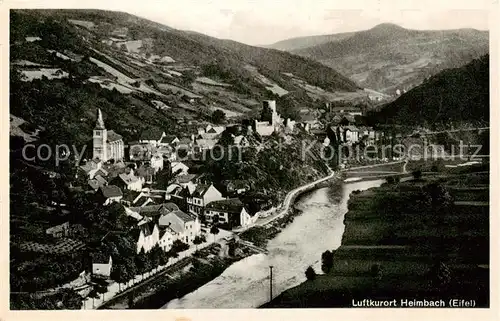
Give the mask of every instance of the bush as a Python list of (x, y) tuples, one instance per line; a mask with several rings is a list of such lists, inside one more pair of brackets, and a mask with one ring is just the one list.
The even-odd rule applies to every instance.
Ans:
[(333, 266), (333, 254), (332, 252), (327, 250), (322, 255), (322, 265), (321, 267), (323, 272), (328, 274)]
[(382, 275), (383, 270), (380, 264), (377, 263), (372, 265), (370, 271), (371, 276), (377, 279), (380, 279)]
[(316, 277), (316, 273), (312, 266), (310, 266), (306, 269), (305, 273), (307, 280), (311, 281), (315, 279)]
[(416, 179), (420, 179), (422, 175), (422, 174), (421, 170), (416, 170), (412, 172), (413, 178)]
[(390, 176), (386, 178), (387, 182), (387, 183), (392, 184), (396, 184), (400, 182), (400, 177), (398, 176)]
[(211, 120), (216, 124), (220, 124), (225, 122), (224, 121), (226, 120), (226, 114), (221, 110), (218, 109), (214, 111), (213, 112), (211, 116)]

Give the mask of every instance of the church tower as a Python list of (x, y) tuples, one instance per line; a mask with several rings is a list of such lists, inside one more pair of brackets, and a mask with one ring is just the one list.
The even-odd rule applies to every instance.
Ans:
[(96, 125), (93, 131), (93, 159), (98, 159), (104, 162), (108, 160), (107, 149), (107, 131), (105, 128), (103, 119), (102, 114), (100, 109), (98, 109), (97, 120)]

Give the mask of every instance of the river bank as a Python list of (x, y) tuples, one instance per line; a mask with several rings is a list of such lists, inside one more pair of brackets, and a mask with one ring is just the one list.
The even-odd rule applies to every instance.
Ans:
[[(256, 251), (243, 245), (234, 244), (226, 244), (227, 249), (222, 249), (221, 245), (216, 243), (204, 249), (198, 251), (192, 256), (187, 257), (179, 261), (175, 265), (158, 275), (155, 275), (153, 282), (140, 284), (130, 291), (122, 295), (115, 297), (98, 308), (101, 309), (159, 309), (167, 302), (171, 300), (182, 296), (194, 290), (217, 277), (230, 265), (249, 256), (256, 254)], [(221, 256), (221, 250), (226, 253)]]
[[(334, 263), (330, 272), (289, 288), (271, 301), (259, 306), (263, 308), (305, 308), (352, 307), (353, 300), (414, 298), (431, 300), (438, 299), (461, 298), (475, 300), (476, 306), (487, 307), (489, 303), (489, 274), (488, 193), (478, 187), (488, 183), (488, 173), (467, 173), (457, 181), (456, 175), (444, 173), (438, 176), (385, 185), (377, 188), (354, 193), (349, 200), (348, 212), (344, 217), (345, 230), (342, 236), (342, 245), (336, 249), (333, 245), (329, 250), (334, 250)], [(454, 200), (448, 210), (439, 210), (439, 220), (424, 200), (422, 192), (429, 183), (441, 183)], [(466, 202), (471, 199), (483, 202)]]
[(297, 201), (314, 191), (323, 188), (330, 188), (330, 197), (332, 197), (332, 202), (340, 202), (342, 194), (342, 184), (341, 175), (339, 174), (328, 180), (323, 181), (299, 192), (291, 198), (290, 204), (292, 204), (286, 213), (280, 217), (265, 225), (252, 227), (243, 232), (238, 235), (241, 239), (251, 242), (259, 247), (265, 248), (269, 240), (275, 237), (287, 226), (293, 222), (295, 218), (304, 212), (295, 206)]
[[(269, 266), (273, 265), (273, 294), (276, 295), (303, 282), (305, 278), (304, 271), (311, 263), (317, 269), (321, 267), (320, 257), (322, 253), (333, 245), (340, 246), (342, 235), (344, 230), (343, 217), (347, 210), (347, 200), (352, 191), (361, 190), (380, 185), (383, 181), (366, 182), (342, 185), (341, 189), (334, 189), (322, 187), (301, 195), (295, 202), (295, 207), (301, 215), (294, 215), (294, 219), (284, 228), (271, 239), (266, 239), (266, 246), (267, 252), (253, 255), (233, 264), (223, 272), (220, 276), (187, 295), (181, 298), (170, 301), (164, 308), (172, 309), (213, 308), (256, 308), (269, 301)], [(338, 201), (341, 193), (339, 202), (334, 202), (336, 193)]]

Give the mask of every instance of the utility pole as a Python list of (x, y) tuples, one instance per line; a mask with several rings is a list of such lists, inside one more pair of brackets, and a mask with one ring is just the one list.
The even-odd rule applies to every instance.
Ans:
[(270, 301), (271, 301), (273, 297), (272, 288), (272, 272), (273, 266), (269, 266), (270, 270)]

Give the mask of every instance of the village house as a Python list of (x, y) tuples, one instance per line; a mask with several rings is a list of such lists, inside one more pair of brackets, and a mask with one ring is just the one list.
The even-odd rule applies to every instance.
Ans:
[(100, 187), (105, 186), (108, 184), (106, 179), (100, 175), (96, 175), (94, 178), (94, 179), (89, 180), (88, 183), (89, 187), (95, 191), (97, 191)]
[(191, 193), (190, 191), (194, 191), (196, 185), (192, 182), (188, 182), (185, 187), (179, 185), (174, 183), (167, 187), (165, 199), (176, 204), (182, 211), (187, 211), (187, 199)]
[(358, 127), (359, 131), (360, 140), (362, 139), (366, 140), (366, 142), (370, 144), (374, 144), (376, 136), (375, 131), (370, 127)]
[(213, 149), (216, 144), (217, 144), (217, 140), (215, 139), (195, 139), (193, 146), (195, 148), (200, 151), (203, 150), (209, 150)]
[(184, 175), (188, 174), (189, 167), (185, 164), (181, 162), (172, 162), (171, 165), (171, 173), (174, 174), (180, 175)]
[(176, 176), (175, 181), (178, 184), (183, 187), (185, 187), (190, 183), (197, 183), (194, 181), (197, 181), (198, 175), (194, 174), (186, 174), (184, 175), (180, 175)]
[(107, 185), (109, 186), (104, 186), (100, 188), (100, 196), (102, 197), (103, 201), (103, 205), (108, 205), (114, 202), (120, 202), (123, 197), (123, 194), (121, 190), (118, 186), (112, 185)]
[(250, 190), (250, 185), (248, 181), (242, 180), (227, 180), (229, 181), (225, 181), (222, 183), (226, 186), (226, 190), (227, 194), (242, 194)]
[(139, 140), (139, 143), (144, 144), (148, 144), (155, 147), (159, 145), (163, 138), (164, 137), (166, 136), (165, 132), (160, 131), (158, 130), (148, 129), (141, 133)]
[(134, 172), (131, 168), (128, 173), (122, 173), (117, 176), (112, 182), (112, 184), (117, 186), (123, 190), (130, 190), (140, 192), (142, 189), (143, 183), (141, 179), (134, 175)]
[(154, 246), (158, 244), (159, 240), (159, 229), (157, 224), (153, 222), (145, 222), (139, 225), (138, 229), (134, 230), (138, 235), (136, 236), (137, 240), (137, 253), (140, 253), (142, 249), (146, 253), (150, 251)]
[(176, 144), (179, 143), (179, 139), (174, 135), (164, 135), (158, 145), (161, 147), (175, 147)]
[(59, 238), (68, 237), (70, 233), (70, 225), (68, 221), (61, 224), (50, 227), (46, 229), (46, 234), (50, 235), (55, 238)]
[(242, 202), (237, 198), (221, 200), (210, 202), (205, 209), (205, 219), (208, 224), (216, 224), (223, 228), (230, 229), (247, 226), (255, 222), (255, 215), (250, 215)]
[(147, 205), (139, 207), (125, 207), (126, 214), (138, 220), (138, 227), (132, 231), (134, 237), (137, 241), (137, 254), (142, 250), (149, 252), (154, 246), (158, 244), (160, 235), (158, 224), (160, 216), (179, 209), (174, 203), (165, 203), (157, 205)]
[(347, 126), (343, 127), (344, 138), (344, 142), (354, 144), (352, 143), (357, 143), (359, 140), (359, 129), (355, 126)]
[(179, 210), (162, 215), (159, 219), (159, 227), (163, 234), (159, 242), (160, 247), (165, 251), (169, 250), (175, 240), (179, 240), (189, 245), (193, 243), (195, 237), (201, 235), (201, 225), (197, 217), (183, 212)]
[(187, 202), (188, 212), (197, 215), (202, 215), (205, 206), (209, 203), (218, 200), (224, 199), (219, 191), (212, 184), (208, 185), (202, 184), (198, 184), (192, 194), (187, 197)]
[[(130, 216), (139, 217), (138, 221), (152, 221), (156, 220), (163, 214), (179, 209), (177, 205), (171, 202), (167, 202), (169, 203), (165, 203), (131, 207), (125, 207), (126, 214)], [(146, 193), (142, 195), (151, 195)]]
[(195, 237), (201, 234), (201, 226), (197, 218), (193, 215), (187, 214), (181, 211), (178, 206), (172, 203), (165, 203), (158, 205), (148, 205), (140, 207), (136, 207), (126, 208), (127, 215), (134, 217), (138, 220), (138, 228), (133, 231), (137, 240), (137, 254), (142, 250), (149, 252), (154, 246), (159, 245), (165, 251), (169, 250), (175, 240), (179, 240), (187, 244), (192, 244)]
[(102, 277), (109, 278), (111, 274), (112, 266), (113, 261), (111, 256), (99, 252), (97, 253), (92, 254), (92, 274), (96, 276), (100, 276)]
[(131, 203), (134, 207), (143, 207), (147, 205), (152, 205), (161, 204), (164, 202), (165, 198), (165, 194), (162, 192), (140, 192)]
[(84, 175), (84, 177), (88, 177), (89, 179), (93, 179), (97, 172), (101, 169), (103, 164), (101, 160), (97, 159), (92, 159), (94, 160), (86, 161), (85, 164), (81, 165), (78, 167), (78, 171), (76, 175), (76, 179), (80, 175)]
[(204, 128), (198, 128), (198, 134), (197, 138), (202, 139), (210, 140), (214, 140), (218, 137), (225, 131), (226, 127), (222, 126), (217, 126), (207, 125), (207, 127), (203, 129)]

